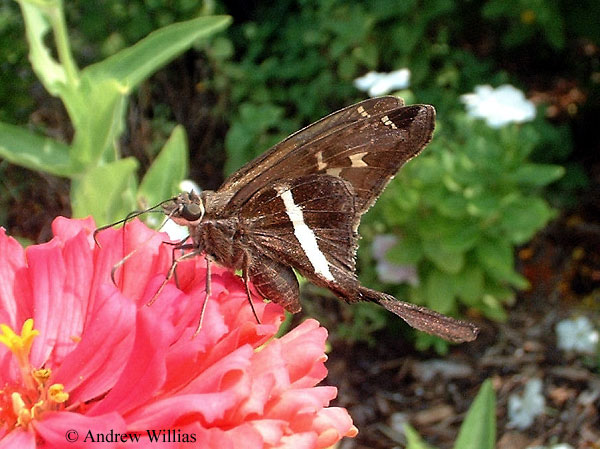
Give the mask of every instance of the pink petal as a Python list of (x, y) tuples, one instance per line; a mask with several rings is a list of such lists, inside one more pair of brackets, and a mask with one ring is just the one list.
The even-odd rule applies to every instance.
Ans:
[(300, 413), (315, 413), (324, 407), (328, 405), (330, 401), (336, 397), (337, 391), (336, 387), (324, 386), (290, 390), (283, 392), (269, 408), (264, 414), (270, 418), (281, 419), (286, 419), (293, 422), (295, 416)]
[(17, 448), (22, 449), (36, 449), (35, 435), (31, 432), (25, 431), (21, 429), (15, 429), (2, 437), (0, 440), (0, 449), (13, 449)]
[[(225, 390), (240, 385), (242, 378), (250, 364), (250, 359), (253, 353), (252, 348), (246, 345), (224, 356), (208, 366), (202, 363), (201, 369), (192, 381), (179, 391), (182, 393), (206, 393)], [(237, 394), (244, 394), (242, 391)]]
[[(240, 448), (257, 449), (261, 449), (265, 447), (263, 439), (261, 435), (254, 427), (249, 424), (244, 424), (227, 430), (226, 433), (227, 437), (231, 442), (234, 449)], [(217, 446), (215, 449), (219, 449)]]
[(136, 333), (134, 346), (129, 359), (117, 382), (107, 396), (90, 409), (89, 414), (94, 416), (114, 411), (122, 413), (129, 411), (151, 399), (162, 385), (166, 376), (165, 355), (168, 343), (172, 337), (172, 328), (149, 308), (146, 307), (138, 311), (136, 319)]
[[(123, 419), (116, 413), (111, 413), (99, 416), (91, 417), (82, 414), (60, 411), (62, 412), (48, 412), (44, 414), (42, 419), (33, 421), (34, 428), (43, 441), (42, 448), (52, 449), (77, 448), (87, 449), (91, 447), (108, 448), (121, 447), (122, 442), (99, 442), (96, 434), (111, 435), (125, 432), (126, 428)], [(71, 441), (76, 437), (77, 441)]]
[(88, 217), (83, 219), (72, 219), (60, 216), (53, 220), (52, 227), (53, 235), (61, 241), (65, 242), (77, 236), (82, 230), (88, 237), (88, 242), (91, 250), (95, 244), (92, 237), (93, 232), (96, 228), (96, 225), (92, 217)]
[[(167, 357), (168, 372), (164, 387), (165, 391), (177, 390), (191, 381), (208, 366), (206, 362), (208, 353), (221, 345), (220, 340), (227, 334), (228, 330), (215, 302), (209, 300), (205, 312), (203, 327), (198, 335), (194, 337), (201, 306), (201, 302), (188, 297), (187, 302), (188, 308), (182, 312), (194, 318), (190, 321), (189, 316), (187, 326), (183, 327), (183, 318), (178, 325), (178, 331), (183, 333), (170, 347)], [(203, 301), (204, 292), (199, 295)]]
[(208, 425), (223, 417), (224, 413), (236, 403), (237, 398), (233, 391), (226, 391), (217, 393), (195, 394), (179, 395), (156, 401), (126, 415), (129, 429), (155, 429), (170, 428), (183, 419), (187, 421), (198, 420), (204, 425)]
[(99, 301), (97, 310), (92, 311), (93, 318), (87, 322), (81, 340), (75, 349), (65, 359), (63, 363), (58, 369), (53, 380), (64, 385), (69, 394), (71, 403), (84, 402), (92, 399), (108, 391), (116, 382), (130, 356), (135, 336), (135, 316), (136, 312), (134, 304), (122, 295), (111, 285), (105, 285), (103, 289), (105, 299)]
[(110, 273), (117, 262), (123, 262), (115, 272), (115, 277), (117, 284), (124, 295), (131, 298), (140, 305), (144, 288), (139, 288), (146, 285), (152, 277), (162, 273), (166, 274), (171, 264), (171, 247), (160, 244), (164, 241), (169, 241), (166, 235), (152, 230), (136, 219), (128, 223), (124, 229), (108, 229), (96, 235), (102, 249), (95, 249), (99, 256), (96, 262), (96, 269), (95, 276), (99, 282), (110, 282)]
[(64, 243), (64, 248), (61, 248), (60, 241), (56, 238), (46, 244), (31, 246), (26, 250), (35, 311), (34, 320), (35, 327), (41, 331), (34, 343), (30, 359), (33, 365), (37, 367), (44, 365), (52, 352), (53, 362), (50, 366), (57, 366), (67, 353), (71, 351), (75, 344), (71, 337), (80, 336), (87, 307), (89, 281), (92, 267), (91, 253), (84, 234), (80, 233), (78, 236)]
[(319, 440), (318, 447), (328, 448), (345, 436), (349, 437), (353, 437), (357, 435), (358, 431), (354, 425), (352, 419), (346, 409), (338, 407), (330, 407), (320, 410), (311, 427), (319, 433)]
[(27, 274), (27, 270), (24, 250), (18, 242), (11, 237), (6, 236), (5, 230), (0, 227), (0, 323), (6, 324), (15, 330), (19, 330), (23, 322), (28, 318), (33, 317), (33, 304), (30, 284)]
[(277, 445), (285, 434), (289, 427), (289, 422), (284, 420), (266, 419), (265, 418), (247, 421), (260, 433), (263, 440), (266, 445), (274, 446)]
[(326, 357), (324, 353), (327, 334), (326, 329), (320, 326), (316, 320), (311, 319), (307, 319), (294, 329), (280, 339), (283, 346), (282, 353), (285, 359), (289, 373), (290, 381), (295, 388), (301, 388), (312, 387), (326, 377), (327, 373), (324, 363)]
[(314, 432), (307, 432), (303, 433), (296, 433), (291, 435), (283, 436), (279, 444), (273, 447), (280, 449), (315, 449), (317, 442), (317, 434)]
[(250, 387), (244, 396), (246, 396), (245, 400), (238, 407), (228, 418), (232, 422), (242, 422), (250, 416), (262, 416), (264, 413), (265, 406), (270, 398), (275, 394), (276, 389), (274, 388), (276, 385), (275, 376), (268, 373), (258, 376), (251, 375), (249, 377), (251, 382)]

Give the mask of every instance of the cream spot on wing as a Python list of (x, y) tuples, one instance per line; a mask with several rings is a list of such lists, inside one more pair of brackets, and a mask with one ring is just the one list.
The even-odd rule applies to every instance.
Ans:
[(283, 200), (287, 215), (292, 223), (295, 235), (310, 263), (313, 267), (315, 273), (320, 275), (327, 280), (334, 281), (334, 278), (329, 268), (329, 264), (325, 256), (321, 251), (318, 246), (315, 234), (305, 223), (301, 207), (295, 204), (291, 189), (290, 191), (281, 186), (278, 190), (279, 195)]
[(391, 121), (387, 115), (381, 118), (381, 121), (385, 124), (383, 125), (389, 126), (393, 129), (397, 129), (397, 126)]
[(357, 111), (362, 117), (369, 118), (371, 115), (367, 112), (366, 111), (363, 106), (359, 106), (357, 109)]
[(357, 153), (353, 155), (352, 154), (349, 158), (351, 162), (351, 167), (368, 167), (368, 164), (363, 161), (363, 157), (367, 154), (367, 152), (363, 152), (361, 153)]
[(323, 160), (323, 156), (322, 151), (319, 151), (316, 156), (317, 156), (317, 160), (318, 168), (319, 171), (324, 169), (327, 167), (327, 163), (324, 163)]
[(341, 168), (331, 168), (326, 170), (326, 173), (333, 176), (338, 177), (340, 177), (340, 174), (343, 169), (343, 167)]

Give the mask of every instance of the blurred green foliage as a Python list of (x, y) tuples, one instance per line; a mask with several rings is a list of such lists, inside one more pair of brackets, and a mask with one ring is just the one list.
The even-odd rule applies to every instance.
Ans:
[[(541, 195), (541, 188), (563, 175), (563, 168), (557, 165), (532, 163), (527, 158), (541, 139), (535, 124), (512, 125), (496, 130), (461, 113), (456, 113), (450, 122), (443, 122), (433, 141), (424, 153), (407, 165), (398, 180), (391, 183), (366, 219), (361, 231), (368, 238), (381, 230), (399, 236), (397, 245), (388, 252), (388, 258), (393, 264), (418, 266), (419, 286), (380, 286), (387, 291), (447, 314), (456, 315), (461, 305), (476, 309), (492, 320), (504, 320), (506, 316), (503, 305), (514, 300), (514, 288), (528, 287), (527, 281), (514, 270), (514, 247), (525, 243), (555, 215)], [(360, 253), (363, 271), (370, 274), (370, 282), (377, 282), (368, 247), (362, 246)], [(433, 342), (440, 351), (445, 345), (423, 334), (418, 341), (418, 346), (424, 348)]]
[[(122, 49), (101, 61), (80, 70), (72, 56), (62, 3), (58, 0), (43, 2), (19, 0), (29, 49), (29, 58), (35, 73), (48, 92), (62, 100), (74, 130), (73, 142), (67, 144), (48, 136), (41, 135), (12, 124), (0, 122), (0, 156), (13, 164), (71, 179), (71, 205), (75, 217), (92, 215), (99, 224), (116, 221), (140, 204), (154, 204), (176, 192), (178, 184), (187, 172), (187, 148), (185, 134), (181, 127), (176, 127), (167, 143), (147, 172), (139, 188), (136, 173), (138, 162), (133, 157), (121, 158), (118, 141), (125, 128), (125, 115), (128, 97), (135, 88), (155, 71), (190, 47), (194, 42), (226, 27), (230, 20), (225, 16), (208, 16), (168, 25), (151, 33), (134, 45)], [(55, 48), (47, 44), (48, 37), (53, 38)]]

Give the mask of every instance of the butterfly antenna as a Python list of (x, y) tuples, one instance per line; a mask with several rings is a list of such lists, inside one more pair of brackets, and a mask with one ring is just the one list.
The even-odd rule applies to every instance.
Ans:
[[(157, 211), (156, 209), (166, 203), (173, 200), (173, 198), (169, 198), (147, 209), (140, 211), (134, 211), (128, 214), (125, 218), (107, 225), (98, 228), (94, 231), (93, 236), (96, 245), (101, 249), (101, 246), (97, 239), (97, 234), (102, 231), (120, 224), (123, 224), (122, 243), (122, 247), (125, 248), (125, 229), (127, 222), (134, 218), (146, 213), (162, 213), (162, 211)], [(116, 271), (141, 248), (151, 241), (154, 236), (150, 236), (147, 240), (126, 255), (111, 268), (111, 279), (114, 285), (117, 285), (116, 278)], [(176, 210), (169, 214), (160, 226), (161, 229), (166, 222), (173, 214)]]
[[(102, 247), (101, 246), (97, 239), (97, 236), (100, 232), (113, 227), (117, 225), (122, 224), (126, 225), (127, 222), (132, 219), (146, 213), (161, 212), (154, 210), (170, 201), (172, 201), (176, 198), (173, 197), (168, 199), (164, 200), (157, 204), (151, 207), (144, 210), (130, 212), (125, 218), (109, 224), (96, 228), (93, 233), (93, 238), (95, 243), (98, 247)], [(160, 227), (164, 226), (164, 222)]]

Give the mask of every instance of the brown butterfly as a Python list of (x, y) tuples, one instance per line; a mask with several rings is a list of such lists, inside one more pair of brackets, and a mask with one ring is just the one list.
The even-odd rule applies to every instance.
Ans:
[(428, 105), (405, 106), (401, 98), (388, 96), (366, 100), (338, 111), (295, 133), (231, 175), (218, 190), (184, 193), (162, 204), (165, 214), (179, 224), (188, 227), (191, 243), (181, 243), (178, 247), (189, 251), (174, 261), (165, 283), (174, 273), (177, 262), (204, 253), (207, 259), (207, 299), (210, 295), (210, 264), (214, 262), (233, 270), (241, 270), (250, 300), (249, 281), (259, 293), (293, 313), (300, 311), (299, 288), (294, 269), (315, 284), (328, 289), (341, 299), (349, 303), (364, 301), (375, 302), (403, 319), (412, 327), (455, 342), (471, 341), (477, 337), (478, 329), (470, 323), (450, 318), (428, 309), (398, 300), (387, 294), (362, 286), (356, 276), (355, 263), (360, 218), (377, 199), (385, 187), (407, 161), (418, 155), (431, 139), (435, 121), (435, 109)]

